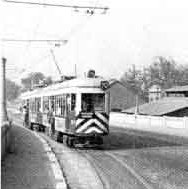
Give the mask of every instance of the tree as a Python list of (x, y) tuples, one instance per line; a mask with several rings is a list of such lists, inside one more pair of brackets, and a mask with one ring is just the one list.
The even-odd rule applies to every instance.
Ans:
[(23, 86), (23, 90), (31, 90), (29, 89), (33, 88), (34, 85), (38, 84), (43, 83), (48, 85), (52, 83), (52, 79), (49, 75), (48, 77), (44, 76), (44, 74), (40, 72), (33, 72), (29, 74), (28, 75), (28, 76), (22, 79), (21, 78), (21, 82)]
[(150, 76), (150, 82), (155, 81), (153, 80), (158, 80), (162, 87), (166, 89), (176, 85), (184, 85), (188, 84), (188, 65), (186, 69), (186, 66), (177, 66), (177, 65), (173, 59), (168, 59), (164, 57), (161, 56), (157, 57), (156, 57), (155, 61), (149, 66), (151, 78)]
[(53, 83), (52, 78), (49, 76), (45, 78), (44, 83), (47, 85), (49, 85)]
[(10, 100), (14, 100), (19, 96), (21, 89), (21, 87), (14, 82), (8, 79), (6, 79), (6, 94), (7, 100), (12, 101)]
[(156, 57), (155, 57), (154, 61), (147, 67), (142, 70), (144, 71), (136, 69), (135, 65), (132, 66), (132, 69), (130, 69), (126, 72), (124, 74), (121, 78), (121, 82), (132, 87), (134, 89), (140, 94), (145, 95), (143, 96), (147, 97), (148, 90), (152, 85), (156, 83), (159, 84), (165, 89), (172, 87), (176, 85), (188, 85), (188, 65), (182, 66), (183, 65), (177, 66), (177, 65), (175, 61), (171, 58), (167, 58), (160, 56)]
[(140, 70), (136, 70), (136, 66), (134, 65), (131, 66), (133, 67), (129, 69), (128, 72), (125, 72), (122, 78), (121, 76), (121, 82), (132, 87), (134, 90), (139, 91), (141, 86), (141, 84), (140, 80), (142, 80), (142, 76)]
[(176, 82), (175, 80), (176, 85), (188, 85), (188, 65), (182, 66), (183, 65), (179, 66), (178, 70), (176, 74)]

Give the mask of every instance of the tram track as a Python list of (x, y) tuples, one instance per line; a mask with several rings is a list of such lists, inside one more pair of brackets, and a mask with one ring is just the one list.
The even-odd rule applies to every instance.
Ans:
[(153, 187), (149, 184), (147, 182), (144, 178), (137, 173), (136, 172), (135, 170), (122, 160), (116, 156), (112, 153), (107, 152), (103, 152), (106, 154), (111, 157), (116, 161), (120, 163), (123, 167), (129, 171), (132, 175), (133, 176), (147, 189), (153, 189)]
[[(83, 157), (87, 159), (92, 166), (98, 177), (103, 186), (103, 189), (109, 189), (113, 188), (109, 181), (109, 179), (107, 179), (105, 175), (109, 175), (108, 178), (112, 176), (116, 181), (117, 178), (117, 182), (119, 180), (122, 185), (119, 187), (124, 188), (126, 187), (122, 184), (123, 181), (117, 170), (110, 170), (109, 167), (111, 166), (107, 166), (102, 163), (100, 158), (96, 158), (96, 154), (100, 155), (100, 153), (95, 153), (98, 151), (94, 150), (87, 150), (71, 149), (74, 151), (78, 153)], [(105, 151), (99, 151), (101, 152), (106, 156), (107, 156), (114, 160), (114, 162), (116, 162), (118, 163), (128, 171), (143, 187), (142, 187), (138, 185), (138, 188), (141, 189), (153, 189), (153, 187), (148, 184), (141, 176), (136, 173), (137, 172), (122, 160), (120, 160), (117, 156), (112, 153)], [(20, 123), (23, 120), (20, 118), (16, 118), (15, 121)], [(133, 188), (135, 189), (135, 185)], [(95, 155), (93, 153), (94, 151)], [(125, 177), (124, 179), (126, 180)]]
[[(114, 133), (112, 130), (112, 136), (107, 140), (105, 140), (105, 143), (102, 149), (90, 149), (82, 148), (68, 149), (71, 151), (79, 154), (88, 161), (91, 166), (91, 170), (94, 171), (97, 178), (101, 184), (102, 188), (107, 189), (111, 189), (115, 188), (118, 189), (124, 188), (129, 189), (157, 189), (170, 188), (175, 187), (183, 189), (187, 188), (188, 184), (186, 180), (187, 171), (187, 167), (185, 163), (187, 158), (187, 143), (182, 143), (185, 141), (177, 141), (177, 145), (175, 142), (174, 137), (165, 140), (165, 137), (152, 136), (151, 135), (147, 136), (147, 133), (138, 133), (130, 131), (126, 132), (126, 144), (124, 147), (123, 137), (118, 137), (120, 132), (117, 132), (120, 130), (114, 130)], [(19, 124), (21, 124), (22, 119), (16, 115), (14, 121)], [(60, 144), (56, 145), (54, 142), (54, 146), (65, 146)], [(117, 134), (117, 139), (113, 136)], [(131, 145), (135, 143), (134, 147)], [(130, 139), (129, 137), (135, 137)], [(118, 146), (119, 142), (121, 144)]]
[[(88, 150), (82, 149), (83, 150), (77, 149), (69, 149), (79, 154), (87, 160), (91, 165), (93, 169), (96, 173), (98, 177), (98, 178), (102, 184), (104, 189), (111, 189), (115, 188), (119, 189), (123, 188), (124, 189), (125, 187), (129, 189), (154, 189), (150, 184), (131, 167), (124, 161), (120, 158), (116, 152), (115, 153), (108, 151), (105, 148), (101, 150), (86, 149)], [(22, 120), (22, 119), (16, 116), (16, 117), (15, 121), (19, 123), (20, 124)], [(132, 182), (129, 181), (132, 180)]]
[[(110, 187), (109, 182), (106, 180), (103, 172), (101, 172), (100, 168), (96, 161), (90, 157), (87, 153), (85, 154), (81, 153), (81, 155), (86, 159), (87, 159), (92, 166), (95, 172), (97, 173), (98, 177), (100, 180), (103, 186), (103, 189), (109, 189)], [(80, 153), (78, 150), (77, 149), (77, 153)]]
[[(65, 152), (62, 152), (62, 150), (65, 147), (67, 150), (66, 149), (67, 152), (66, 153), (69, 157), (71, 156), (67, 154), (70, 154), (72, 150), (72, 152), (78, 153), (78, 150), (69, 148), (67, 149), (67, 148), (67, 147), (60, 143), (55, 143), (58, 142), (54, 140), (50, 137), (44, 134), (40, 133), (40, 135), (43, 139), (47, 141), (48, 145), (50, 145), (52, 149), (52, 150), (56, 155), (61, 168), (62, 169), (66, 168), (65, 169), (65, 175), (67, 172), (67, 168), (64, 167), (64, 163), (62, 163), (62, 159), (60, 157), (65, 155)], [(68, 174), (68, 176), (66, 175), (70, 180), (68, 180), (69, 186), (69, 188), (74, 189), (86, 189), (84, 185), (86, 184), (83, 184), (83, 186), (79, 185), (78, 184), (81, 181), (75, 181), (75, 177), (74, 175), (72, 179), (70, 176), (70, 174)], [(101, 177), (103, 177), (96, 171), (95, 167), (91, 166), (95, 173), (96, 176), (99, 181), (102, 185), (103, 186), (102, 189), (106, 189), (108, 188), (104, 185), (107, 183), (104, 183)], [(14, 124), (17, 125), (22, 125), (22, 119), (20, 117), (14, 116)], [(85, 159), (91, 164), (91, 162), (84, 156), (81, 157)], [(78, 159), (74, 157), (73, 159), (78, 160), (79, 158)], [(57, 148), (57, 150), (55, 146), (59, 146)], [(75, 167), (71, 167), (74, 169), (75, 171)], [(77, 170), (80, 168), (76, 168)], [(90, 187), (88, 186), (88, 188), (92, 188)], [(60, 148), (62, 147), (62, 149)], [(67, 159), (69, 159), (68, 157)], [(76, 182), (77, 184), (75, 184)], [(60, 146), (61, 144), (61, 147)]]
[(101, 179), (105, 189), (117, 188), (138, 189), (155, 189), (150, 184), (131, 167), (117, 156), (114, 154), (110, 152), (105, 151), (87, 150), (77, 150), (78, 154), (79, 153), (87, 159), (92, 165)]

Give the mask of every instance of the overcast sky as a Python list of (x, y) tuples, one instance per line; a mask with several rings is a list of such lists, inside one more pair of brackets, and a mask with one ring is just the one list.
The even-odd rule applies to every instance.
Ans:
[[(40, 71), (47, 75), (51, 75), (54, 79), (58, 77), (58, 73), (49, 49), (53, 49), (57, 61), (62, 70), (63, 74), (74, 74), (75, 63), (77, 66), (77, 71), (78, 75), (83, 75), (89, 68), (95, 69), (97, 74), (107, 77), (120, 78), (124, 72), (134, 64), (140, 68), (148, 65), (152, 62), (153, 57), (161, 55), (174, 58), (178, 64), (188, 64), (188, 4), (186, 0), (128, 0), (121, 0), (117, 1), (111, 0), (87, 0), (81, 1), (69, 0), (67, 1), (60, 1), (65, 4), (107, 6), (111, 9), (105, 14), (100, 14), (101, 10), (92, 16), (86, 15), (83, 9), (76, 13), (74, 9), (62, 8), (48, 7), (20, 4), (7, 3), (2, 1), (0, 3), (0, 22), (2, 27), (1, 32), (1, 38), (26, 39), (65, 39), (69, 42), (57, 47), (53, 44), (43, 43), (23, 43), (1, 42), (1, 52), (7, 59), (8, 76), (18, 80), (29, 72), (36, 71)], [(55, 2), (50, 0), (46, 2)]]

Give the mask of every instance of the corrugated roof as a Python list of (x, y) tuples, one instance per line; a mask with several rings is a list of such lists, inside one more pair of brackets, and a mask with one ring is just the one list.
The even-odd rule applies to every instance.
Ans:
[(179, 92), (188, 91), (188, 85), (183, 85), (185, 86), (176, 86), (172, 88), (164, 90), (167, 92)]
[[(165, 97), (155, 102), (149, 103), (144, 104), (139, 106), (139, 113), (145, 115), (155, 115), (157, 116), (164, 115), (168, 113), (172, 112), (188, 107), (188, 98), (186, 97)], [(135, 107), (128, 109), (121, 111), (125, 113), (130, 113), (134, 114), (135, 110)]]

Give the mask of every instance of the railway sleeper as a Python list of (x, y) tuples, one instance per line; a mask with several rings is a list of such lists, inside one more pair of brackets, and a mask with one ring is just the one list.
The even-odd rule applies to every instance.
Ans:
[(85, 137), (87, 136), (83, 137), (79, 137), (78, 136), (74, 137), (74, 145), (78, 147), (91, 147), (98, 146), (103, 144), (103, 138), (100, 136), (91, 136), (87, 137), (89, 136)]

